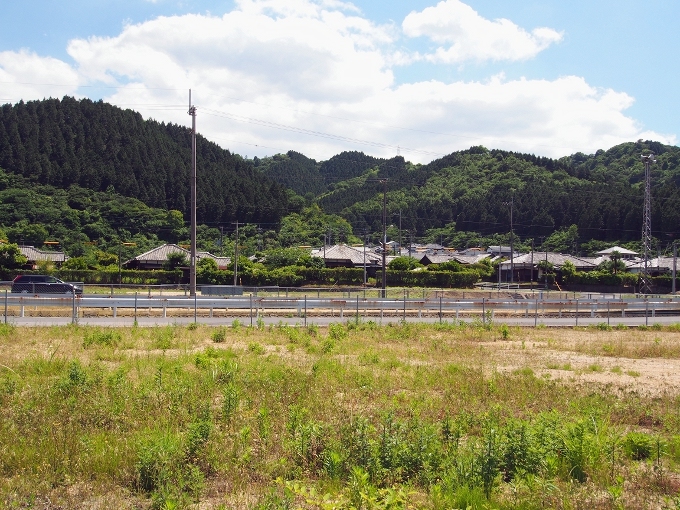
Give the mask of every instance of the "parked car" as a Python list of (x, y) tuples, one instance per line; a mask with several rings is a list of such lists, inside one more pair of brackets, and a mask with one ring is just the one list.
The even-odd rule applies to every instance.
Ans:
[(72, 284), (64, 282), (53, 276), (45, 275), (19, 275), (12, 281), (11, 292), (14, 293), (46, 294), (74, 294), (78, 295), (82, 294), (82, 289)]

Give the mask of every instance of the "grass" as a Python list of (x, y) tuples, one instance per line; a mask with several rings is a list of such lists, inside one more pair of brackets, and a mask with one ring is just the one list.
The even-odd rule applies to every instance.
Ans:
[[(663, 359), (674, 359), (673, 331), (599, 330), (549, 331), (516, 328), (410, 324), (383, 326), (353, 321), (325, 328), (276, 326), (252, 328), (239, 323), (215, 328), (202, 325), (112, 329), (74, 326), (51, 328), (0, 326), (0, 507), (44, 507), (187, 508), (200, 502), (200, 508), (629, 508), (656, 508), (678, 493), (680, 418), (676, 394), (667, 390), (650, 396), (588, 381), (588, 375), (612, 376), (621, 386), (638, 378), (621, 363), (607, 369), (609, 357), (656, 344)], [(546, 369), (569, 371), (563, 378), (543, 376)], [(586, 362), (573, 361), (585, 353), (599, 356)]]

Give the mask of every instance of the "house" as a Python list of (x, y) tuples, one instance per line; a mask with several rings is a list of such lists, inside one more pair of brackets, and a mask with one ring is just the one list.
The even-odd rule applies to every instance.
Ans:
[[(678, 268), (678, 261), (672, 257), (658, 257), (653, 259), (649, 259), (647, 262), (647, 270), (651, 277), (652, 276), (669, 275), (673, 273), (674, 264), (677, 272)], [(642, 273), (645, 269), (645, 265), (644, 261), (636, 261), (627, 266), (631, 273)]]
[(34, 270), (38, 268), (38, 263), (43, 262), (53, 263), (57, 267), (59, 266), (68, 259), (64, 252), (48, 251), (41, 250), (31, 246), (19, 246), (19, 249), (22, 255), (27, 258), (27, 262), (24, 268)]
[[(512, 253), (510, 246), (504, 246), (500, 245), (498, 246), (489, 246), (486, 251), (491, 257), (496, 257), (500, 256), (505, 257), (510, 257)], [(519, 256), (519, 253), (515, 252), (514, 257)]]
[(323, 259), (326, 267), (331, 268), (338, 267), (363, 268), (365, 262), (367, 274), (371, 276), (375, 276), (376, 270), (382, 268), (382, 255), (374, 252), (367, 247), (354, 247), (343, 244), (328, 246), (312, 250), (311, 256), (318, 257)]
[[(175, 253), (179, 253), (184, 255), (188, 261), (191, 254), (189, 250), (175, 244), (165, 244), (141, 254), (123, 263), (123, 267), (130, 269), (138, 269), (147, 270), (162, 269), (168, 259), (168, 256)], [(209, 258), (215, 260), (219, 269), (226, 269), (231, 261), (230, 257), (218, 257), (204, 251), (196, 251), (197, 263), (202, 259)]]
[[(511, 280), (515, 282), (528, 281), (536, 281), (543, 277), (543, 270), (538, 268), (541, 262), (547, 261), (557, 272), (561, 272), (562, 268), (566, 262), (571, 262), (575, 267), (577, 271), (590, 271), (595, 269), (596, 264), (588, 260), (581, 258), (568, 255), (550, 252), (531, 252), (526, 254), (516, 255), (512, 261), (508, 260), (504, 261), (499, 264), (500, 276), (500, 280), (505, 282)], [(512, 279), (510, 275), (511, 268), (514, 273)]]
[(620, 255), (618, 258), (625, 261), (628, 260), (632, 260), (638, 257), (639, 254), (635, 252), (618, 246), (615, 246), (595, 253), (596, 255), (603, 257), (605, 257), (609, 260), (614, 252), (616, 252)]

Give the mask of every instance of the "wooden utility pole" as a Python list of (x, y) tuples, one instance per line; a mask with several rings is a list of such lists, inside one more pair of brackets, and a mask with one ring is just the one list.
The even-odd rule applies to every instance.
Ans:
[(191, 96), (191, 88), (189, 91), (189, 114), (192, 118), (192, 151), (191, 162), (192, 166), (191, 173), (191, 236), (190, 259), (190, 296), (196, 296), (196, 253), (197, 249), (196, 244), (197, 219), (196, 217), (197, 203), (196, 205), (197, 197), (196, 189), (197, 183), (196, 154), (196, 107), (192, 105)]

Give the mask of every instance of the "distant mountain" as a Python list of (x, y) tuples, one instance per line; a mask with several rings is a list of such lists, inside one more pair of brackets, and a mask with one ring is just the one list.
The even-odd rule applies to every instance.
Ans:
[(340, 182), (317, 200), (327, 212), (343, 215), (356, 229), (380, 230), (382, 221), (382, 185), (375, 180), (386, 178), (388, 223), (401, 222), (402, 228), (422, 237), (430, 229), (454, 225), (456, 231), (473, 231), (485, 234), (509, 232), (511, 204), (513, 216), (513, 230), (518, 236), (539, 240), (556, 230), (576, 224), (582, 239), (617, 240), (640, 240), (644, 189), (644, 169), (640, 157), (643, 151), (653, 151), (658, 157), (652, 169), (652, 229), (662, 247), (680, 234), (680, 148), (647, 141), (634, 143), (627, 143), (589, 155), (579, 153), (556, 160), (537, 156), (477, 147), (454, 153), (425, 165), (413, 165), (398, 157), (378, 164), (362, 176)]
[[(128, 197), (136, 198), (153, 207), (178, 210), (189, 218), (190, 191), (191, 132), (185, 127), (143, 119), (139, 113), (121, 109), (100, 101), (65, 97), (0, 106), (0, 168), (26, 178), (30, 181), (63, 189), (75, 185), (96, 191), (114, 191)], [(259, 222), (277, 222), (288, 209), (288, 194), (283, 186), (263, 176), (250, 163), (198, 135), (197, 140), (198, 193), (197, 212), (199, 223), (225, 223), (233, 220)]]
[(343, 152), (323, 162), (318, 162), (294, 151), (290, 151), (286, 154), (281, 154), (266, 158), (254, 158), (254, 165), (264, 174), (275, 181), (291, 189), (301, 196), (310, 193), (315, 196), (321, 194), (330, 189), (334, 189), (336, 183), (362, 175), (371, 168), (384, 162), (384, 159), (368, 156), (361, 152)]

